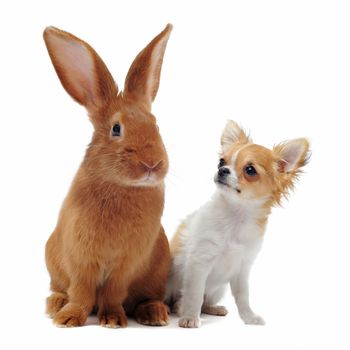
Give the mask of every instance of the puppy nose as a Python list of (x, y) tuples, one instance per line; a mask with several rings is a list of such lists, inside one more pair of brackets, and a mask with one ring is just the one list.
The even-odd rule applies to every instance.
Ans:
[(229, 169), (225, 167), (221, 167), (220, 169), (219, 167), (218, 174), (221, 177), (225, 177), (229, 175), (230, 174), (230, 170)]

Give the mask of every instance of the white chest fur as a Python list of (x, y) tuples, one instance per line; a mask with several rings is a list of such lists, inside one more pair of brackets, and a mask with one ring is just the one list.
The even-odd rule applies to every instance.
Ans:
[(212, 238), (216, 242), (215, 256), (213, 256), (214, 261), (206, 283), (207, 289), (214, 289), (219, 285), (228, 283), (236, 275), (240, 272), (242, 265), (253, 261), (261, 247), (262, 239), (262, 231), (257, 222), (256, 218), (257, 212), (256, 208), (232, 205), (231, 210), (220, 208), (222, 205), (215, 204), (216, 210), (223, 210), (219, 220), (212, 232)]
[(181, 251), (174, 256), (172, 279), (169, 286), (177, 294), (176, 290), (182, 290), (186, 274), (191, 278), (192, 274), (187, 272), (193, 269), (206, 276), (205, 281), (205, 293), (209, 294), (230, 282), (241, 270), (243, 264), (251, 264), (255, 258), (261, 246), (263, 233), (257, 222), (260, 214), (260, 203), (252, 203), (248, 206), (241, 203), (229, 201), (219, 191), (214, 194), (213, 198), (192, 215), (188, 217), (185, 223), (186, 228), (182, 233), (183, 246)]
[(262, 241), (263, 233), (256, 220), (260, 214), (260, 203), (256, 203), (246, 206), (240, 203), (229, 202), (222, 196), (220, 192), (217, 192), (210, 201), (189, 217), (185, 222), (186, 228), (182, 234), (183, 248), (174, 258), (173, 273), (177, 276), (178, 282), (176, 285), (182, 284), (182, 278), (186, 269), (190, 268), (195, 266), (197, 270), (206, 270), (207, 278), (207, 287), (213, 287), (219, 284), (227, 283), (235, 274), (239, 272), (243, 262), (253, 261), (260, 248)]
[(241, 317), (249, 321), (254, 315), (249, 308), (248, 301), (247, 282), (250, 268), (261, 246), (263, 239), (263, 230), (259, 224), (259, 220), (262, 216), (262, 201), (245, 203), (229, 200), (218, 190), (211, 200), (186, 219), (184, 223), (184, 229), (181, 233), (181, 247), (173, 257), (172, 273), (168, 283), (167, 298), (176, 302), (180, 315), (188, 315), (183, 318), (184, 322), (191, 320), (198, 325), (202, 303), (207, 313), (222, 312), (222, 308), (213, 306), (220, 300), (228, 283), (230, 283), (232, 292), (238, 301)]

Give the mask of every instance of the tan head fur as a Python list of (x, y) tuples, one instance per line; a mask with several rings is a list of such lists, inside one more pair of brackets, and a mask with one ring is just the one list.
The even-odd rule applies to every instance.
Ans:
[(309, 156), (309, 143), (307, 139), (300, 138), (284, 142), (277, 145), (271, 150), (259, 145), (254, 144), (241, 128), (234, 121), (228, 121), (221, 138), (222, 152), (219, 166), (219, 170), (215, 177), (215, 180), (220, 188), (229, 189), (235, 198), (245, 200), (262, 200), (270, 205), (280, 204), (281, 197), (287, 195), (297, 179), (302, 167), (307, 163)]

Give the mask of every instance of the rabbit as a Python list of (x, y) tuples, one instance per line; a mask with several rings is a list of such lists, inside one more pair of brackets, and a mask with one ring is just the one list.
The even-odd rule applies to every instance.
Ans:
[(100, 326), (112, 328), (127, 327), (127, 315), (135, 318), (137, 322), (145, 325), (164, 326), (169, 323), (168, 308), (163, 302), (167, 278), (171, 260), (168, 241), (161, 223), (164, 201), (164, 181), (168, 168), (168, 157), (154, 116), (151, 112), (151, 105), (157, 94), (164, 52), (173, 26), (169, 23), (164, 30), (157, 36), (137, 55), (127, 74), (123, 92), (119, 91), (117, 86), (103, 61), (90, 45), (69, 33), (53, 27), (46, 27), (43, 36), (50, 58), (63, 87), (74, 100), (86, 108), (94, 129), (91, 142), (63, 203), (56, 227), (46, 245), (46, 265), (51, 278), (51, 294), (47, 299), (47, 313), (58, 327), (72, 327), (84, 325), (89, 315), (96, 311)]

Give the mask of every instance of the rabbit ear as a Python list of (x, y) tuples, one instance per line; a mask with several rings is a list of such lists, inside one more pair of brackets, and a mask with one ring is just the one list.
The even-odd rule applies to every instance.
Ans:
[(168, 24), (165, 29), (148, 44), (137, 56), (133, 62), (129, 70), (125, 81), (124, 92), (125, 95), (140, 100), (151, 111), (151, 104), (155, 99), (159, 86), (159, 82), (163, 58), (167, 43), (172, 29), (172, 25)]
[(63, 31), (53, 27), (47, 27), (44, 32), (44, 39), (47, 49), (57, 74), (63, 86), (73, 99), (84, 106), (89, 110), (101, 107), (101, 106), (118, 93), (118, 89), (110, 73), (102, 60), (90, 45), (69, 33)]

